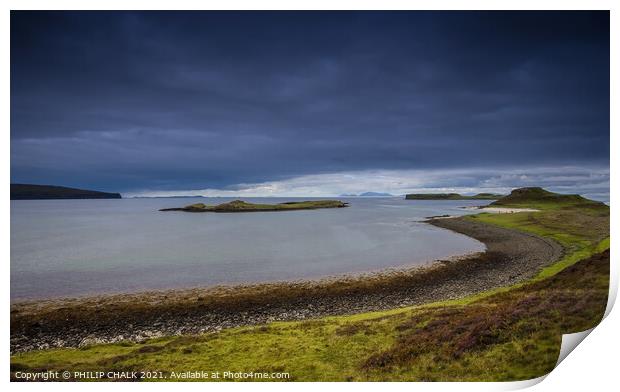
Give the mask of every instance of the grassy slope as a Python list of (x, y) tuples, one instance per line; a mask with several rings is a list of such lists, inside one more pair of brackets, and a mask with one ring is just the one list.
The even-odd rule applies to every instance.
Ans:
[[(498, 215), (482, 214), (470, 218), (502, 226), (515, 228), (555, 239), (566, 247), (566, 255), (562, 260), (541, 272), (533, 282), (464, 299), (395, 310), (298, 322), (280, 322), (258, 327), (235, 328), (215, 334), (162, 338), (139, 344), (124, 343), (92, 346), (81, 349), (59, 349), (14, 355), (11, 359), (12, 369), (99, 370), (143, 370), (272, 371), (289, 371), (292, 380), (515, 380), (537, 377), (551, 371), (557, 359), (562, 334), (587, 329), (598, 323), (605, 309), (609, 274), (609, 252), (588, 258), (609, 247), (609, 210), (607, 206), (558, 201), (537, 206), (542, 212)], [(532, 202), (525, 200), (510, 205), (533, 207)]]
[(609, 247), (609, 207), (602, 203), (589, 200), (577, 195), (560, 195), (545, 191), (540, 188), (522, 188), (532, 189), (532, 193), (522, 194), (516, 191), (512, 194), (491, 204), (503, 207), (527, 207), (541, 210), (534, 213), (504, 214), (480, 214), (468, 217), (470, 219), (529, 232), (541, 236), (551, 238), (563, 245), (567, 254), (561, 261), (541, 271), (539, 278), (548, 277), (579, 260)]

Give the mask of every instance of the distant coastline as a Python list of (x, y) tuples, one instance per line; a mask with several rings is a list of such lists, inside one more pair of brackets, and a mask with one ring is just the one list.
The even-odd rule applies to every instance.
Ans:
[(122, 199), (120, 193), (112, 193), (81, 189), (50, 185), (18, 184), (11, 184), (10, 199), (13, 200), (43, 200), (66, 199)]
[(411, 200), (496, 200), (501, 198), (505, 195), (498, 194), (488, 193), (481, 193), (471, 196), (458, 194), (458, 193), (424, 193), (420, 194), (407, 194), (404, 199)]
[(389, 193), (379, 192), (364, 192), (359, 194), (349, 193), (345, 193), (340, 195), (340, 197), (393, 197), (395, 196)]

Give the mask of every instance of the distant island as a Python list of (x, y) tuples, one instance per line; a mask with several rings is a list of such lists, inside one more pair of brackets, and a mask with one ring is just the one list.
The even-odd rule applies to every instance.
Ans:
[(121, 195), (118, 193), (112, 193), (72, 188), (60, 186), (46, 185), (22, 184), (11, 184), (10, 195), (10, 200), (34, 200), (57, 199), (121, 199)]
[(235, 200), (230, 202), (217, 205), (206, 205), (203, 203), (198, 203), (178, 208), (168, 208), (158, 210), (160, 211), (174, 211), (197, 212), (250, 212), (273, 211), (308, 210), (314, 209), (329, 208), (341, 208), (348, 207), (348, 203), (337, 200), (322, 200), (312, 201), (290, 202), (275, 204), (257, 204), (245, 202), (241, 200)]
[(389, 193), (373, 192), (365, 192), (358, 195), (361, 197), (392, 197), (393, 195)]
[(344, 197), (393, 197), (393, 195), (389, 193), (373, 192), (363, 192), (365, 193), (355, 194), (342, 194), (339, 196)]
[(501, 198), (505, 195), (498, 194), (488, 193), (481, 193), (471, 196), (463, 195), (456, 193), (429, 193), (425, 194), (407, 194), (404, 199), (411, 200), (496, 200)]

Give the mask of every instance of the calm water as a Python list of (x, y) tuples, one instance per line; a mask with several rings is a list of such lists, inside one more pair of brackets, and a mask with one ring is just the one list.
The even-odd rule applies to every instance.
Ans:
[[(230, 199), (163, 199), (19, 201), (11, 201), (11, 299), (16, 299), (82, 295), (100, 293), (201, 286), (229, 283), (268, 281), (303, 278), (312, 278), (423, 263), (436, 259), (484, 249), (482, 244), (470, 238), (418, 222), (426, 216), (448, 214), (455, 215), (469, 213), (458, 206), (481, 205), (481, 201), (408, 201), (396, 198), (350, 198), (350, 208), (300, 211), (232, 214), (165, 212), (157, 212), (159, 208), (182, 206), (196, 202), (219, 203)], [(279, 202), (293, 199), (263, 198), (246, 201)]]

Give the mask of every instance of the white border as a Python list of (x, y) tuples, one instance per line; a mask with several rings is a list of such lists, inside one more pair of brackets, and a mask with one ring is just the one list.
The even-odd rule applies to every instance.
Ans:
[(613, 0), (523, 0), (519, 1), (511, 0), (498, 1), (494, 0), (441, 0), (437, 1), (401, 0), (298, 0), (294, 2), (281, 0), (263, 0), (259, 1), (245, 0), (211, 1), (187, 0), (178, 0), (173, 2), (160, 0), (111, 0), (107, 1), (95, 0), (86, 2), (77, 0), (57, 0), (53, 2), (42, 0), (7, 0), (8, 9), (18, 10), (37, 9), (64, 10), (70, 9), (99, 10), (134, 10), (138, 9), (153, 10), (165, 10), (169, 9), (184, 10), (281, 10), (339, 10), (346, 9), (369, 10), (598, 10), (608, 10), (613, 9)]
[[(89, 1), (59, 0), (53, 2), (38, 0), (4, 0), (1, 28), (3, 60), (0, 65), (3, 77), (2, 104), (1, 109), (5, 142), (0, 147), (4, 158), (1, 174), (3, 208), (1, 212), (3, 221), (2, 234), (3, 273), (2, 334), (5, 338), (1, 377), (8, 383), (9, 355), (9, 306), (10, 212), (9, 195), (10, 173), (10, 57), (10, 14), (9, 9), (48, 9), (111, 9), (122, 10), (145, 9), (183, 9), (187, 10), (208, 9), (281, 9), (304, 10), (371, 9), (375, 10), (406, 9), (433, 10), (481, 10), (485, 9), (506, 10), (611, 10), (611, 70), (618, 69), (618, 17), (616, 12), (619, 8), (613, 1), (537, 0), (464, 0), (422, 1), (387, 0), (378, 1), (360, 0), (307, 0), (291, 2), (274, 0), (214, 2), (191, 0), (177, 0), (170, 2), (159, 0), (142, 1), (130, 0)], [(539, 391), (572, 390), (578, 388), (601, 388), (616, 384), (618, 339), (617, 332), (620, 328), (620, 317), (615, 310), (586, 339), (587, 344), (582, 344), (541, 383), (533, 388)], [(368, 383), (338, 384), (333, 387), (369, 391), (381, 388), (409, 391), (413, 388), (425, 390), (453, 390), (466, 391), (507, 390), (522, 388), (533, 383), (528, 381), (516, 383), (381, 383)], [(249, 387), (260, 390), (288, 390), (292, 387), (303, 391), (317, 388), (311, 383), (297, 383), (293, 386), (283, 383), (254, 384), (250, 385), (234, 383), (216, 384), (193, 383), (183, 385), (184, 389), (202, 390), (206, 388), (213, 389), (240, 390)], [(81, 389), (85, 386), (78, 383), (62, 384), (57, 383), (37, 384), (10, 383), (10, 388), (28, 390), (43, 386), (47, 389), (63, 391)], [(617, 182), (615, 178), (618, 168), (617, 158), (611, 154), (611, 204), (617, 204)], [(611, 151), (620, 151), (616, 133), (618, 128), (617, 110), (611, 110)], [(115, 384), (114, 388), (133, 388), (159, 390), (177, 386), (154, 383), (138, 385), (131, 383)], [(618, 78), (611, 75), (611, 108), (617, 108), (619, 85)], [(612, 292), (617, 293), (618, 264), (616, 254), (612, 246)], [(614, 239), (617, 233), (618, 211), (612, 207), (611, 234)], [(89, 383), (88, 389), (103, 390), (111, 387), (106, 383)]]

